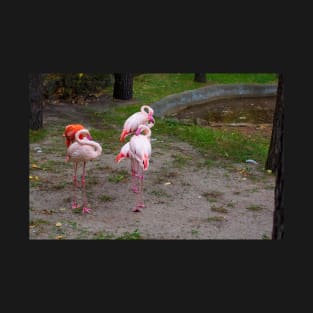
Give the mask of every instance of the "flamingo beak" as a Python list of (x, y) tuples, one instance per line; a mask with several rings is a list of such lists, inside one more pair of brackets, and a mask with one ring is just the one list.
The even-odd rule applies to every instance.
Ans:
[(155, 121), (152, 115), (149, 115), (149, 122), (153, 123), (154, 125)]
[(88, 134), (87, 136), (86, 136), (88, 140), (92, 140), (92, 136)]
[(120, 142), (124, 142), (126, 135), (127, 137), (128, 132), (125, 130), (123, 130), (121, 135), (120, 138)]
[(116, 162), (118, 163), (125, 157), (123, 153), (120, 153), (116, 156), (115, 161)]
[(145, 155), (143, 159), (143, 162), (144, 170), (147, 170), (149, 166), (149, 160), (146, 155)]

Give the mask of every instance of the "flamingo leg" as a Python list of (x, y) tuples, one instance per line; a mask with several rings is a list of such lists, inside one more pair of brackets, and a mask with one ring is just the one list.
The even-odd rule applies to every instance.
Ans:
[(77, 170), (78, 164), (76, 161), (74, 164), (74, 168), (73, 185), (73, 196), (72, 205), (72, 209), (78, 208), (79, 207), (76, 199), (76, 195), (77, 179)]
[(139, 164), (137, 161), (135, 161), (136, 165), (136, 175), (135, 175), (138, 192), (136, 194), (136, 204), (134, 208), (131, 210), (134, 212), (140, 212), (142, 207), (144, 207), (143, 198), (143, 169)]
[(139, 208), (143, 208), (145, 207), (144, 202), (144, 184), (143, 186), (144, 180), (144, 170), (141, 166), (140, 168), (139, 185), (139, 191), (138, 195), (139, 195), (137, 203), (137, 205)]
[(85, 176), (86, 170), (85, 172), (86, 162), (83, 162), (83, 167), (82, 182), (83, 196), (84, 200), (83, 204), (83, 208), (82, 212), (85, 213), (90, 213), (91, 209), (87, 207), (87, 200), (85, 184)]
[(131, 189), (134, 193), (138, 193), (137, 179), (136, 174), (137, 176), (137, 166), (136, 162), (137, 163), (135, 159), (133, 158), (131, 158), (131, 175), (132, 173), (131, 182)]

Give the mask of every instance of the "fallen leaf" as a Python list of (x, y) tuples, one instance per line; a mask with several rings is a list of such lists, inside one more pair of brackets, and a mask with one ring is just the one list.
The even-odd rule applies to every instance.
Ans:
[(29, 228), (34, 228), (36, 226), (34, 225), (30, 225)]
[(58, 210), (63, 211), (67, 210), (65, 209), (67, 208), (63, 208), (63, 207)]
[(59, 235), (54, 238), (58, 240), (59, 240), (63, 238), (63, 236), (61, 235)]
[(57, 227), (61, 227), (62, 225), (62, 223), (58, 222), (54, 225)]
[(172, 182), (168, 182), (164, 183), (164, 185), (170, 185), (171, 183)]

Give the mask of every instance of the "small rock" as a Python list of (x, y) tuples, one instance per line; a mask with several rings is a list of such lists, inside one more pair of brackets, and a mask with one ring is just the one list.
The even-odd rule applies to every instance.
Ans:
[(245, 162), (247, 163), (258, 164), (255, 160), (249, 159), (248, 158)]

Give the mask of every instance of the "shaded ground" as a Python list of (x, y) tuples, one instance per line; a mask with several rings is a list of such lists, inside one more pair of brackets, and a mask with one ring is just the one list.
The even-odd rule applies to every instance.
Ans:
[[(113, 105), (124, 105), (128, 103), (123, 101), (113, 102), (111, 97), (103, 97), (97, 101), (86, 105), (72, 104), (57, 104), (44, 106), (44, 127), (54, 130), (53, 135), (38, 143), (30, 145), (30, 173), (32, 177), (30, 187), (29, 217), (30, 221), (29, 234), (30, 239), (171, 239), (263, 239), (271, 237), (274, 205), (274, 193), (275, 181), (274, 176), (266, 173), (262, 170), (263, 166), (245, 163), (238, 164), (228, 163), (215, 163), (209, 167), (208, 155), (202, 155), (185, 142), (173, 141), (152, 131), (152, 156), (150, 165), (144, 180), (144, 189), (146, 207), (142, 213), (133, 213), (131, 210), (135, 202), (135, 196), (130, 190), (130, 168), (129, 159), (117, 164), (113, 161), (122, 146), (116, 137), (116, 145), (106, 146), (99, 142), (103, 147), (103, 153), (100, 158), (87, 164), (86, 186), (90, 206), (92, 210), (91, 214), (82, 214), (81, 209), (71, 210), (70, 205), (72, 194), (72, 163), (65, 163), (65, 149), (64, 140), (61, 136), (65, 125), (72, 123), (82, 123), (88, 128), (106, 129), (100, 120), (91, 112), (102, 112)], [(82, 195), (78, 192), (79, 200)]]

